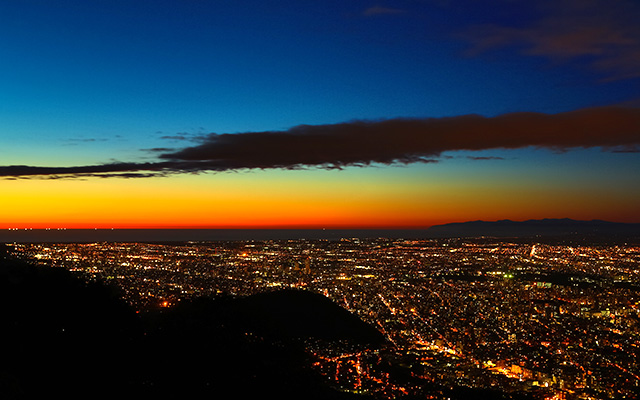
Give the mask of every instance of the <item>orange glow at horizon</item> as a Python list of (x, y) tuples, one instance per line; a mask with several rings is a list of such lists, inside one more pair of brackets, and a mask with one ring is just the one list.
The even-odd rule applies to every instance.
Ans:
[(441, 177), (436, 174), (428, 180), (423, 178), (419, 183), (402, 169), (372, 173), (362, 169), (339, 171), (279, 171), (167, 177), (160, 179), (132, 179), (34, 180), (0, 181), (1, 198), (0, 229), (17, 228), (122, 229), (193, 228), (425, 228), (432, 225), (481, 219), (488, 220), (508, 219), (517, 220), (546, 218), (603, 219), (622, 222), (640, 222), (640, 211), (630, 214), (628, 210), (637, 210), (633, 195), (618, 194), (615, 200), (616, 207), (611, 207), (612, 200), (587, 187), (567, 188), (561, 185), (532, 185), (530, 181), (506, 178), (497, 182), (471, 178), (467, 175)]

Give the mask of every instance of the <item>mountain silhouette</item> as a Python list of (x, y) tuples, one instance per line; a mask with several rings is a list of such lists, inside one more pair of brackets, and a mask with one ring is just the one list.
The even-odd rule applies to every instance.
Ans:
[(565, 218), (566, 219), (549, 219), (518, 221), (505, 220), (493, 221), (473, 221), (447, 224), (432, 226), (426, 230), (426, 235), (430, 237), (442, 238), (447, 237), (478, 237), (482, 236), (503, 237), (564, 236), (568, 235), (579, 236), (588, 236), (595, 239), (601, 238), (640, 237), (640, 223), (620, 223), (598, 220), (584, 221)]
[(320, 294), (301, 290), (280, 290), (272, 292), (261, 293), (241, 299), (237, 302), (236, 311), (243, 316), (245, 321), (249, 323), (248, 328), (253, 329), (261, 335), (278, 339), (312, 338), (333, 341), (347, 340), (351, 342), (366, 345), (370, 347), (384, 344), (384, 337), (380, 332), (351, 313)]
[(112, 289), (97, 283), (87, 283), (74, 277), (66, 270), (32, 265), (8, 258), (5, 251), (1, 251), (0, 258), (0, 324), (2, 328), (2, 356), (0, 362), (0, 399), (48, 397), (56, 392), (76, 399), (83, 393), (108, 393), (112, 387), (105, 382), (117, 382), (119, 386), (127, 382), (126, 368), (112, 367), (121, 364), (121, 350), (132, 346), (134, 338), (140, 337), (141, 327), (135, 314), (117, 295)]

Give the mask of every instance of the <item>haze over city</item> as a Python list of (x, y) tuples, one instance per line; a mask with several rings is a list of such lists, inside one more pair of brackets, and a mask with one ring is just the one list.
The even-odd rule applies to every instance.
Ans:
[(640, 102), (640, 52), (639, 3), (632, 1), (406, 1), (292, 2), (144, 1), (26, 1), (0, 4), (3, 61), (0, 66), (0, 176), (0, 228), (421, 228), (449, 222), (476, 220), (563, 218), (640, 223)]

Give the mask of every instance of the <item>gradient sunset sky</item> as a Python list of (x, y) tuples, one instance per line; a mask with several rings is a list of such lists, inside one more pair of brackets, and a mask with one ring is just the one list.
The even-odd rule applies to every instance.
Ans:
[(0, 228), (405, 228), (471, 220), (565, 218), (640, 223), (640, 3), (633, 0), (474, 1), (470, 0), (320, 1), (104, 0), (24, 0), (0, 2)]

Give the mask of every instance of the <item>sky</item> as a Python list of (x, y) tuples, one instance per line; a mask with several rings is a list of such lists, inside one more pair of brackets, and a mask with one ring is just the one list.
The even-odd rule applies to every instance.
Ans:
[(486, 0), (307, 1), (119, 0), (20, 0), (0, 3), (0, 228), (423, 228), (442, 223), (478, 220), (565, 218), (640, 223), (640, 17), (640, 3), (633, 0)]

